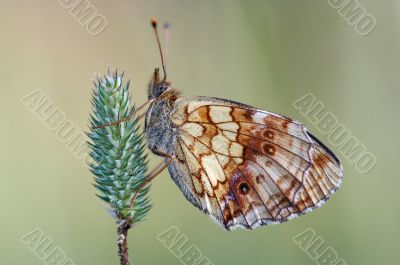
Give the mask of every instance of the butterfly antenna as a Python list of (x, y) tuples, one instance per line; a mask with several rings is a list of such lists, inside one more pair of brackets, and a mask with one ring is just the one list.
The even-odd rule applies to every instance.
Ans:
[(169, 23), (165, 23), (164, 26), (164, 31), (163, 29), (164, 37), (164, 49), (165, 65), (167, 68), (168, 62), (168, 51), (170, 35), (170, 25)]
[(152, 19), (151, 22), (151, 24), (152, 26), (156, 37), (157, 43), (159, 50), (161, 58), (162, 66), (164, 74), (164, 78), (163, 81), (165, 81), (167, 77), (167, 74), (164, 59), (163, 53), (160, 40), (159, 35), (157, 28), (158, 21), (156, 19)]

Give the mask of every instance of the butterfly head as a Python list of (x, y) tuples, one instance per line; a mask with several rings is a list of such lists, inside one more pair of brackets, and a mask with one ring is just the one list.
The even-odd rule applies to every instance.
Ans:
[(148, 87), (148, 99), (155, 99), (159, 98), (166, 92), (171, 90), (171, 85), (168, 81), (164, 80), (160, 80), (159, 75), (159, 70), (157, 67), (154, 72), (153, 77)]
[(159, 98), (165, 93), (171, 89), (170, 84), (166, 82), (162, 82), (154, 86), (150, 89), (149, 90), (148, 95), (148, 99), (155, 99)]

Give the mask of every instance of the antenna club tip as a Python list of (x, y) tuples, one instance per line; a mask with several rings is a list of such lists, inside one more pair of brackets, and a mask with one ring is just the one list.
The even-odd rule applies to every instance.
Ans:
[(152, 18), (151, 20), (151, 24), (153, 28), (156, 28), (158, 23), (158, 22), (157, 18)]
[(165, 29), (169, 29), (171, 26), (169, 22), (165, 22), (167, 23), (164, 23), (164, 27)]

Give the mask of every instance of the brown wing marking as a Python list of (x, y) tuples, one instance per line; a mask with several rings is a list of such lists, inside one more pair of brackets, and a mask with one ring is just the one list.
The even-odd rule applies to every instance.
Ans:
[[(206, 173), (203, 167), (200, 164), (199, 170), (198, 170), (201, 175), (202, 184), (204, 188), (207, 192), (200, 194), (196, 194), (202, 203), (201, 209), (205, 211), (214, 217), (219, 224), (222, 224), (226, 218), (228, 214), (227, 212), (222, 212), (221, 202), (218, 198), (218, 194), (214, 192), (209, 181), (206, 176)], [(189, 157), (193, 157), (195, 161), (199, 161), (195, 157), (192, 152), (186, 144), (181, 140), (179, 140), (179, 146), (185, 153)], [(188, 170), (189, 175), (192, 179), (197, 177), (189, 169), (190, 162), (185, 157), (185, 163)]]
[[(319, 142), (313, 141), (306, 135), (307, 133), (302, 125), (286, 117), (264, 111), (256, 110), (245, 108), (224, 107), (231, 109), (230, 113), (236, 123), (240, 124), (239, 132), (224, 129), (232, 134), (242, 134), (242, 137), (252, 137), (260, 139), (263, 142), (267, 142), (274, 147), (277, 146), (289, 152), (296, 154), (301, 158), (308, 162), (308, 167), (313, 163), (318, 164), (321, 169), (325, 167), (319, 163), (313, 162), (318, 160), (314, 154), (320, 154), (324, 159), (323, 163), (327, 163), (331, 170), (331, 174), (327, 174), (327, 178), (336, 180), (336, 186), (340, 184), (342, 173), (340, 165), (337, 159), (331, 156), (325, 147), (320, 146)], [(189, 122), (191, 117), (196, 116), (196, 112), (207, 112), (208, 105), (202, 105), (201, 107), (194, 109), (188, 117)], [(327, 194), (332, 186), (327, 184), (325, 179), (323, 179), (322, 187), (324, 194)], [(319, 169), (313, 166), (312, 171), (322, 178), (325, 174)], [(280, 157), (280, 162), (290, 163), (292, 159), (288, 160), (284, 151), (284, 155)], [(292, 168), (288, 168), (297, 178), (301, 172), (294, 172), (296, 165), (295, 163)], [(217, 125), (232, 123), (231, 119), (226, 122), (220, 121)], [(264, 145), (267, 151), (268, 151), (268, 145)], [(312, 146), (313, 150), (310, 152)], [(309, 175), (314, 176), (311, 173)]]
[[(257, 150), (252, 148), (246, 147), (245, 155), (246, 159), (259, 166), (264, 172), (263, 176), (268, 177), (276, 186), (280, 193), (284, 195), (285, 198), (287, 198), (287, 204), (283, 207), (293, 207), (293, 213), (296, 213), (295, 208), (299, 209), (301, 211), (308, 207), (312, 206), (312, 202), (310, 197), (304, 187), (304, 184), (288, 171), (278, 163)], [(247, 168), (251, 168), (250, 164)], [(300, 197), (297, 196), (299, 193)]]
[[(188, 107), (185, 114), (186, 120), (180, 127), (180, 145), (184, 144), (187, 152), (191, 153), (190, 159), (198, 161), (192, 164), (194, 168), (200, 168), (207, 181), (200, 179), (205, 191), (204, 184), (209, 183), (219, 208), (224, 226), (228, 229), (239, 227), (253, 228), (259, 225), (282, 222), (318, 207), (325, 202), (340, 185), (343, 173), (339, 161), (332, 152), (313, 136), (307, 132), (303, 125), (286, 117), (264, 111), (253, 109), (249, 106), (242, 107), (237, 103), (223, 102), (219, 104), (199, 102), (194, 106)], [(189, 169), (192, 178), (196, 179), (200, 173)], [(198, 193), (198, 196), (208, 196), (209, 192)], [(212, 171), (208, 172), (204, 165), (208, 167), (212, 166)], [(196, 188), (199, 184), (194, 181), (192, 185)], [(209, 214), (214, 215), (215, 209), (211, 209)], [(196, 191), (203, 191), (198, 186)], [(210, 164), (205, 163), (206, 158)]]
[[(266, 194), (261, 191), (262, 186), (256, 184), (252, 179), (257, 179), (251, 175), (249, 169), (244, 169), (242, 169), (232, 158), (230, 163), (235, 165), (225, 167), (226, 176), (230, 176), (228, 181), (233, 183), (230, 186), (230, 190), (234, 192), (235, 196), (239, 199), (239, 206), (246, 210), (242, 213), (246, 216), (246, 220), (248, 224), (247, 228), (262, 224), (266, 221), (275, 222), (282, 222), (290, 213), (299, 213), (299, 207), (288, 199), (290, 196), (287, 191), (282, 191), (277, 183), (271, 178), (269, 173), (263, 168), (264, 173), (260, 173), (263, 177), (268, 176), (272, 182), (267, 185), (271, 186), (275, 186), (278, 192), (273, 193), (269, 192), (271, 196), (265, 196), (261, 197), (260, 194)], [(246, 202), (242, 201), (242, 197), (244, 197), (253, 209), (253, 211), (248, 211), (250, 207), (246, 207)], [(241, 189), (239, 185), (248, 185), (248, 187), (245, 186), (246, 193), (243, 193), (243, 186)], [(200, 142), (205, 146), (208, 145), (197, 138), (192, 136), (196, 140)], [(252, 161), (262, 168), (256, 161), (247, 159), (249, 158), (245, 154), (246, 160)], [(224, 155), (213, 150), (208, 149), (216, 154)], [(296, 179), (295, 182), (301, 189), (301, 186)], [(243, 174), (243, 170), (247, 170), (247, 172)], [(280, 182), (284, 182), (281, 178)], [(280, 214), (284, 211), (284, 215)], [(286, 172), (287, 176), (290, 173)], [(264, 203), (267, 202), (268, 206)], [(302, 207), (303, 210), (306, 207)], [(250, 166), (251, 168), (255, 166)]]
[[(303, 140), (309, 143), (309, 139), (304, 135), (304, 126), (294, 121), (287, 117), (265, 111), (235, 107), (219, 105), (202, 105), (194, 109), (187, 114), (187, 122), (207, 122), (216, 124), (220, 123), (231, 122), (231, 121), (247, 123), (266, 126), (275, 130)], [(210, 117), (209, 110), (210, 107), (228, 108), (232, 110), (230, 113), (232, 117), (232, 119), (225, 121), (213, 122)]]
[[(239, 202), (234, 194), (229, 193), (230, 189), (229, 182), (224, 182), (222, 183), (218, 183), (213, 189), (214, 194), (217, 202), (219, 210), (222, 214), (221, 217), (223, 225), (227, 229), (233, 223), (243, 223), (248, 224), (244, 214), (242, 210), (243, 206), (239, 204)], [(201, 156), (197, 155), (194, 150), (183, 141), (179, 139), (179, 144), (185, 146), (187, 151), (191, 153), (196, 159), (199, 163), (201, 167), (201, 171), (208, 177), (208, 181), (212, 182), (211, 179), (201, 162)], [(206, 205), (206, 209), (208, 210), (210, 214), (214, 215), (216, 209), (213, 208)], [(188, 136), (192, 137), (189, 133)]]
[[(212, 154), (214, 159), (219, 162), (219, 167), (223, 170), (227, 180), (224, 181), (223, 184), (228, 183), (229, 187), (222, 187), (225, 191), (228, 202), (237, 201), (239, 206), (246, 221), (246, 224), (243, 224), (243, 222), (239, 222), (244, 225), (242, 226), (249, 227), (249, 223), (253, 223), (258, 219), (255, 215), (255, 209), (251, 210), (249, 206), (254, 207), (254, 203), (250, 202), (246, 203), (243, 199), (242, 201), (238, 193), (232, 186), (229, 173), (227, 174), (224, 166), (222, 165), (220, 156), (226, 156), (222, 153), (217, 152), (210, 148), (208, 144), (202, 141), (199, 137), (193, 136), (194, 133), (188, 132), (182, 129), (182, 132), (186, 133), (187, 136), (192, 137), (194, 141), (196, 141), (200, 143), (209, 150), (209, 154)], [(234, 208), (231, 214), (232, 214), (234, 218), (238, 215), (235, 211), (236, 207), (229, 204), (230, 208)], [(220, 183), (213, 189), (218, 190), (221, 190)], [(193, 148), (192, 152), (194, 155), (195, 151)], [(203, 158), (199, 157), (199, 161)], [(221, 208), (224, 210), (224, 207)], [(236, 224), (239, 224), (237, 221)], [(210, 127), (211, 125), (207, 125)]]

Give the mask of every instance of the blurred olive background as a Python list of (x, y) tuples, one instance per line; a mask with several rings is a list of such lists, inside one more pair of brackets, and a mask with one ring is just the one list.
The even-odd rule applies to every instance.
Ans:
[[(166, 172), (154, 181), (150, 195), (154, 206), (146, 221), (130, 231), (129, 238), (131, 260), (133, 264), (177, 264), (181, 263), (155, 237), (170, 226), (177, 226), (215, 265), (240, 264), (314, 264), (311, 258), (291, 241), (294, 236), (310, 227), (349, 264), (398, 264), (400, 229), (398, 155), (400, 52), (400, 3), (394, 0), (377, 1), (365, 0), (359, 1), (377, 19), (377, 28), (368, 36), (361, 36), (326, 1), (308, 0), (247, 0), (204, 1), (186, 0), (146, 0), (89, 1), (108, 21), (108, 27), (99, 36), (92, 36), (57, 0), (17, 1), (0, 0), (0, 60), (1, 170), (0, 199), (1, 205), (0, 264), (43, 264), (21, 241), (20, 237), (38, 227), (77, 264), (117, 264), (115, 223), (100, 200), (94, 196), (91, 173), (20, 100), (38, 88), (82, 130), (86, 130), (90, 108), (91, 79), (95, 73), (104, 73), (108, 66), (126, 70), (126, 77), (132, 80), (134, 100), (139, 103), (146, 100), (146, 84), (154, 68), (161, 64), (149, 21), (152, 16), (173, 24), (168, 59), (169, 79), (187, 95), (208, 95), (231, 99), (290, 116), (305, 123), (309, 129), (327, 143), (327, 138), (292, 106), (293, 101), (311, 92), (377, 157), (377, 165), (369, 174), (361, 174), (334, 148), (343, 162), (346, 177), (342, 187), (324, 207), (291, 222), (250, 231), (226, 232), (186, 201)], [(157, 157), (151, 156), (153, 166), (161, 160)]]

